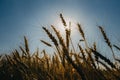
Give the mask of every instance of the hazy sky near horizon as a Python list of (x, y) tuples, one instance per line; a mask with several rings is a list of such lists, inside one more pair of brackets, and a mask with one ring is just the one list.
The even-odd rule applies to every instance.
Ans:
[[(97, 26), (95, 25), (100, 25), (104, 26), (107, 32), (117, 37), (111, 37), (110, 35), (110, 38), (113, 38), (120, 39), (119, 35), (120, 33), (120, 1), (118, 0), (0, 0), (0, 53), (4, 53), (9, 52), (16, 48), (16, 49), (21, 45), (23, 45), (23, 37), (24, 35), (27, 36), (30, 44), (30, 48), (33, 49), (35, 49), (35, 47), (40, 47), (40, 49), (46, 48), (44, 47), (46, 46), (41, 46), (40, 41), (38, 40), (43, 39), (47, 40), (48, 39), (44, 33), (43, 29), (42, 31), (42, 26), (46, 26), (49, 28), (51, 24), (58, 24), (57, 21), (57, 20), (59, 17), (59, 13), (63, 13), (64, 16), (69, 18), (75, 20), (75, 22), (79, 22), (83, 25), (84, 29), (86, 27), (92, 30), (88, 32), (91, 33), (96, 34), (93, 32), (97, 32), (96, 29), (93, 29)], [(73, 36), (76, 37), (76, 35)]]

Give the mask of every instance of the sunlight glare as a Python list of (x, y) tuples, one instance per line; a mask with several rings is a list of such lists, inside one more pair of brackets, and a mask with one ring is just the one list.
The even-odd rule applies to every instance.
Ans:
[[(68, 26), (64, 26), (60, 18), (58, 18), (56, 19), (54, 24), (55, 24), (56, 27), (61, 33), (63, 36), (65, 33), (65, 29), (71, 29), (72, 34), (74, 34), (75, 33), (76, 25), (75, 19), (74, 19), (70, 17), (63, 16), (67, 25)], [(57, 23), (57, 24), (56, 25), (56, 23)]]

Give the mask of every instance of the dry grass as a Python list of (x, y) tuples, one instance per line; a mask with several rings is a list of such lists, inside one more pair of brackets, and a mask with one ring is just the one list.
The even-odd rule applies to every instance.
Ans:
[[(79, 23), (77, 24), (78, 28), (78, 30), (83, 39), (80, 41), (83, 41), (85, 43), (85, 47), (83, 49), (83, 46), (78, 43), (77, 45), (79, 49), (79, 51), (75, 51), (73, 44), (72, 44), (71, 31), (70, 29), (66, 29), (66, 26), (69, 26), (66, 23), (65, 19), (64, 19), (62, 14), (60, 14), (60, 17), (65, 29), (66, 36), (65, 40), (61, 35), (61, 33), (57, 30), (55, 26), (51, 25), (51, 27), (54, 32), (55, 36), (45, 27), (42, 27), (45, 32), (48, 36), (48, 37), (53, 43), (54, 44), (50, 44), (50, 43), (43, 40), (41, 40), (41, 42), (51, 48), (55, 49), (54, 54), (51, 58), (45, 50), (42, 50), (41, 52), (37, 49), (35, 53), (30, 53), (30, 51), (27, 38), (25, 36), (24, 39), (25, 44), (22, 48), (22, 46), (18, 47), (21, 49), (19, 50), (15, 50), (9, 55), (1, 55), (0, 58), (0, 80), (120, 80), (120, 72), (119, 59), (116, 59), (114, 55), (113, 54), (115, 61), (118, 61), (118, 63), (116, 64), (106, 57), (101, 54), (101, 53), (97, 51), (96, 43), (94, 42), (92, 46), (93, 46), (91, 49), (91, 47), (87, 45), (87, 41), (85, 37), (85, 34), (80, 24)], [(106, 43), (111, 49), (112, 53), (114, 53), (114, 50), (112, 49), (112, 45), (106, 34), (101, 26), (99, 26), (100, 31), (101, 31)], [(120, 50), (120, 49), (118, 46), (114, 45), (113, 46), (119, 50)], [(69, 47), (72, 45), (73, 47), (74, 48)]]

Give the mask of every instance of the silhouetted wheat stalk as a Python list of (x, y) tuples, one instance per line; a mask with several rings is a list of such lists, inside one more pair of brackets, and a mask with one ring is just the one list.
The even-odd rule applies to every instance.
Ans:
[(116, 46), (118, 45), (113, 45), (116, 49), (120, 50), (120, 47)]
[(70, 35), (70, 30), (66, 29), (65, 32), (66, 30), (66, 44), (68, 49), (69, 49), (69, 45)]
[(115, 59), (115, 55), (113, 51), (111, 43), (105, 32), (101, 26), (99, 26), (99, 28), (105, 40), (105, 41), (110, 48), (113, 54), (113, 58)]
[(29, 55), (29, 48), (28, 45), (29, 47), (28, 42), (25, 36), (24, 36), (25, 48), (26, 51)]
[(86, 63), (87, 61), (86, 60), (85, 53), (81, 46), (78, 44), (78, 46), (80, 50), (80, 51), (82, 54), (83, 59)]
[(78, 25), (78, 29), (80, 33), (84, 40), (85, 40), (85, 37), (83, 29), (82, 29), (80, 24), (78, 22), (77, 27)]
[(62, 47), (66, 49), (66, 45), (63, 38), (62, 37), (59, 31), (52, 25), (51, 26), (52, 28), (56, 34), (60, 44), (62, 45)]
[(116, 68), (114, 64), (108, 59), (102, 55), (98, 52), (92, 49), (90, 50), (97, 56), (103, 60), (107, 63), (113, 68)]
[(62, 22), (64, 26), (67, 26), (65, 19), (64, 19), (62, 14), (60, 12), (60, 17)]
[(43, 40), (40, 40), (41, 42), (50, 47), (51, 47), (53, 46), (49, 43)]
[(49, 30), (44, 27), (42, 27), (43, 29), (47, 34), (50, 39), (51, 39), (55, 46), (58, 46), (58, 43), (54, 36), (49, 32)]
[(89, 49), (85, 36), (84, 32), (80, 24), (78, 23), (77, 22), (78, 30), (80, 33), (83, 39), (81, 40), (84, 41), (87, 48), (88, 49)]

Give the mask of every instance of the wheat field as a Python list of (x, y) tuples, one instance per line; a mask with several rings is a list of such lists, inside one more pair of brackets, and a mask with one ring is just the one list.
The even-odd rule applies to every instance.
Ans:
[(64, 27), (65, 31), (65, 37), (63, 37), (58, 29), (53, 25), (51, 25), (51, 29), (52, 29), (54, 33), (51, 33), (50, 30), (45, 27), (42, 27), (42, 28), (47, 36), (51, 41), (52, 42), (48, 42), (44, 40), (40, 40), (43, 45), (45, 45), (54, 49), (54, 52), (52, 56), (49, 56), (45, 49), (43, 50), (39, 50), (37, 49), (34, 53), (30, 53), (29, 45), (28, 41), (29, 42), (25, 36), (24, 39), (24, 46), (19, 46), (20, 51), (16, 49), (8, 55), (7, 54), (3, 55), (0, 55), (0, 80), (120, 80), (120, 68), (119, 63), (120, 65), (120, 61), (117, 57), (116, 59), (115, 53), (113, 48), (115, 48), (120, 51), (120, 47), (116, 44), (112, 44), (107, 36), (107, 35), (102, 26), (98, 26), (98, 28), (100, 31), (102, 36), (105, 41), (105, 43), (110, 49), (113, 55), (113, 57), (114, 61), (112, 61), (105, 56), (97, 50), (96, 43), (95, 41), (92, 46), (89, 46), (87, 41), (86, 38), (85, 33), (80, 24), (78, 22), (76, 25), (80, 35), (78, 35), (82, 37), (81, 41), (86, 45), (84, 47), (78, 43), (77, 45), (79, 49), (79, 51), (76, 51), (76, 47), (74, 47), (73, 41), (71, 37), (71, 28), (66, 28), (66, 26), (69, 26), (66, 22), (62, 14), (59, 15), (59, 16)]

